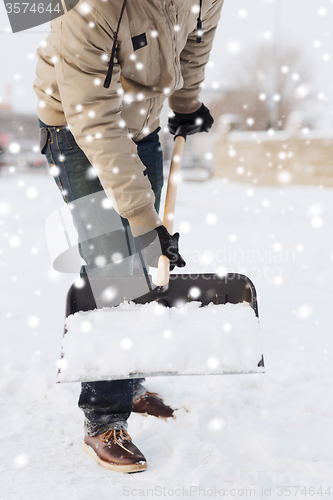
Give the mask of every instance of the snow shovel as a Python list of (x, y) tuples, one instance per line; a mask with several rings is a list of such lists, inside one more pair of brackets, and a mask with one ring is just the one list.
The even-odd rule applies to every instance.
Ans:
[[(264, 372), (264, 366), (255, 286), (246, 275), (232, 273), (221, 276), (214, 273), (194, 274), (169, 274), (169, 259), (162, 255), (158, 261), (157, 283), (153, 283), (152, 278), (146, 271), (141, 252), (138, 252), (143, 266), (144, 275), (133, 276), (81, 279), (72, 285), (67, 294), (65, 329), (61, 357), (58, 364), (58, 382), (95, 381), (165, 375), (195, 375), (249, 373)], [(163, 223), (172, 235), (177, 190), (182, 155), (186, 139), (186, 131), (180, 127), (176, 134), (168, 182)]]

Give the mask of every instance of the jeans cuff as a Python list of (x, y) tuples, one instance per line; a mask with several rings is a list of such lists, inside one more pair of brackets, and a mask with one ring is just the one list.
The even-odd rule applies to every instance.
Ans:
[(133, 384), (133, 402), (137, 400), (140, 397), (147, 392), (147, 389), (143, 386), (142, 382), (146, 381), (145, 380), (144, 378), (142, 379), (134, 379)]
[(110, 430), (117, 429), (127, 430), (128, 426), (127, 421), (121, 420), (115, 420), (107, 424), (105, 423), (101, 424), (101, 423), (92, 422), (85, 418), (84, 425), (84, 427), (85, 435), (90, 436), (95, 436), (101, 434)]

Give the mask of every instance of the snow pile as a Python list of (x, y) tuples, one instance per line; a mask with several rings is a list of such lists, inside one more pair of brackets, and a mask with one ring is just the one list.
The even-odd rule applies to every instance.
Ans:
[(63, 357), (59, 362), (60, 372), (57, 380), (62, 382), (106, 380), (133, 377), (133, 375), (177, 374), (181, 375), (202, 374), (251, 373), (263, 370), (257, 367), (262, 355), (262, 346), (257, 319), (253, 310), (248, 303), (217, 305), (211, 304), (202, 308), (200, 301), (193, 301), (180, 308), (167, 308), (154, 302), (141, 305), (125, 302), (116, 307), (77, 313), (68, 317), (66, 323), (67, 332), (64, 338), (63, 349)]

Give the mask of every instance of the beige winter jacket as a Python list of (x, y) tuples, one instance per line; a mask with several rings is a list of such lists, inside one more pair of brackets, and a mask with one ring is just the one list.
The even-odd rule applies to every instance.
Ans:
[(133, 233), (137, 235), (162, 224), (154, 208), (154, 194), (147, 176), (143, 175), (145, 167), (137, 154), (136, 142), (155, 130), (159, 125), (159, 117), (164, 99), (168, 97), (172, 111), (187, 113), (195, 111), (200, 107), (199, 94), (222, 6), (224, 0), (202, 0), (202, 23), (203, 35), (201, 43), (196, 42), (196, 30), (199, 0), (128, 0), (120, 26), (111, 84), (108, 90), (102, 86), (107, 73), (111, 50), (123, 0), (80, 0), (75, 7), (51, 23), (51, 32), (46, 41), (38, 50), (37, 76), (34, 83), (34, 88), (38, 96), (38, 116), (45, 123), (52, 126), (68, 124), (78, 144), (94, 167), (106, 193), (118, 213), (129, 220)]

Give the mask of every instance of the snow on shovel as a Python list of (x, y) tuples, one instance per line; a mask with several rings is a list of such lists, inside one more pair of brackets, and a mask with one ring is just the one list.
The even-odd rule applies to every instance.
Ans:
[[(81, 279), (72, 285), (68, 292), (65, 329), (57, 379), (58, 382), (94, 381), (133, 378), (162, 375), (202, 375), (264, 372), (264, 366), (255, 287), (246, 276), (239, 274), (169, 274), (170, 261), (164, 256), (160, 256), (156, 285), (143, 266), (144, 274), (139, 276), (113, 277)], [(179, 172), (186, 136), (180, 127), (175, 137), (175, 145), (172, 157), (165, 206), (163, 224), (172, 234)]]

